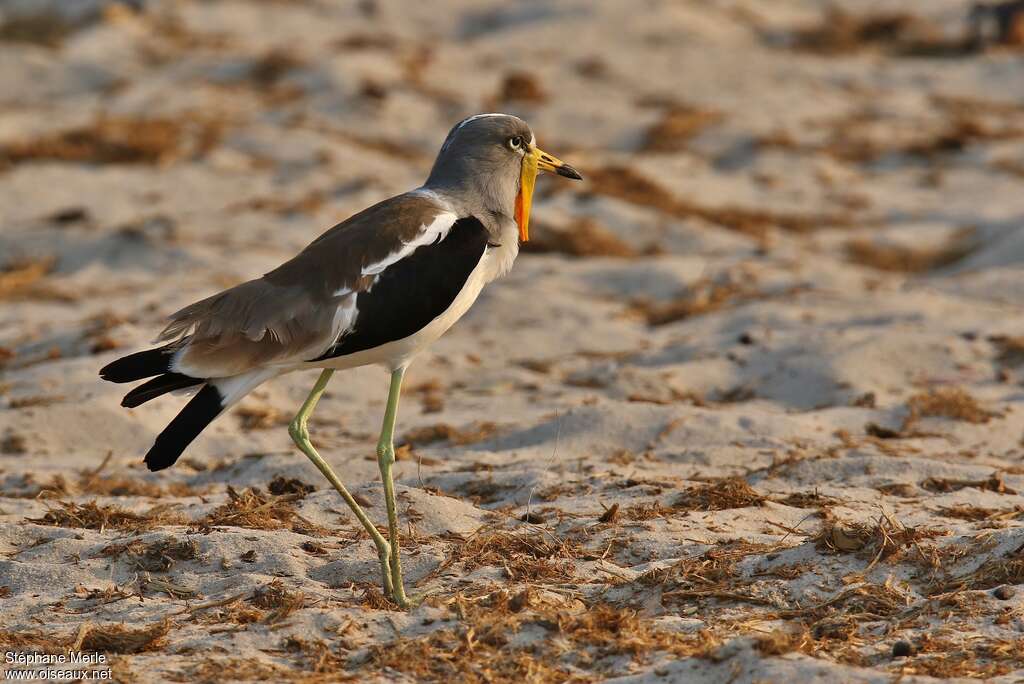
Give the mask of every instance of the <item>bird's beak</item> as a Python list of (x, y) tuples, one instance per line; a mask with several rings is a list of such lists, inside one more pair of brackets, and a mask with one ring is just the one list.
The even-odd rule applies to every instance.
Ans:
[(533, 193), (538, 172), (543, 171), (553, 173), (571, 179), (582, 180), (582, 175), (571, 166), (532, 145), (525, 155), (522, 163), (521, 180), (515, 206), (515, 219), (519, 227), (521, 241), (528, 241), (529, 237), (528, 226)]

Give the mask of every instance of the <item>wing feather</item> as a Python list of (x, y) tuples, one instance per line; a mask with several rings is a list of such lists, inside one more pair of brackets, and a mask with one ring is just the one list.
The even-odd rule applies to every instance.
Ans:
[(353, 325), (357, 314), (357, 296), (371, 287), (381, 272), (415, 252), (418, 247), (442, 239), (458, 218), (434, 196), (413, 191), (384, 201), (338, 224), (319, 237), (295, 257), (262, 277), (236, 286), (185, 307), (171, 315), (158, 340), (181, 346), (173, 364), (174, 370), (198, 377), (225, 377), (270, 364), (278, 365), (314, 357), (324, 352)]

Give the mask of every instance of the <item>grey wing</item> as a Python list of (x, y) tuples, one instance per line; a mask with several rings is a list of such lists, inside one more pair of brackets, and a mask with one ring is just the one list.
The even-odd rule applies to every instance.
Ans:
[(190, 305), (174, 313), (157, 340), (180, 345), (172, 370), (196, 377), (224, 377), (268, 365), (286, 364), (320, 356), (355, 322), (357, 294), (371, 286), (379, 272), (412, 251), (420, 242), (433, 240), (455, 221), (455, 216), (430, 196), (409, 193), (381, 202), (327, 231), (296, 257), (258, 279), (251, 280)]

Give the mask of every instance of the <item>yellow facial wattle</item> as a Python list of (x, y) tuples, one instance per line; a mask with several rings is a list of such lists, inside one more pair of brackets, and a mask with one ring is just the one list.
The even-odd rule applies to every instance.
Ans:
[(515, 220), (518, 226), (521, 241), (526, 242), (529, 238), (529, 219), (533, 193), (538, 172), (539, 156), (536, 149), (532, 149), (525, 154), (523, 158), (519, 191), (516, 197), (515, 208)]

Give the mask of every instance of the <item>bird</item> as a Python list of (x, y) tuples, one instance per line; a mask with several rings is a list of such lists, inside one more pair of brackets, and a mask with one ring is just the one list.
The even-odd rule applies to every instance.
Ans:
[[(394, 433), (402, 380), (411, 362), (468, 311), (485, 285), (508, 272), (529, 235), (530, 210), (537, 174), (542, 171), (581, 181), (578, 170), (538, 148), (534, 133), (524, 120), (510, 114), (486, 113), (461, 119), (446, 135), (424, 185), (375, 204), (328, 229), (294, 257), (260, 277), (222, 291), (172, 313), (151, 348), (119, 358), (100, 369), (100, 378), (117, 384), (145, 380), (126, 394), (120, 404), (131, 409), (171, 392), (195, 394), (156, 439), (143, 460), (151, 472), (170, 468), (207, 425), (261, 384), (283, 374), (309, 369), (322, 370), (312, 389), (288, 427), (292, 440), (336, 489), (375, 544), (380, 563), (384, 595), (401, 607), (413, 606), (403, 582), (392, 466), (395, 462)], [(335, 371), (366, 365), (381, 365), (391, 374), (388, 395), (376, 452), (386, 506), (388, 537), (384, 537), (311, 442), (307, 422)]]

